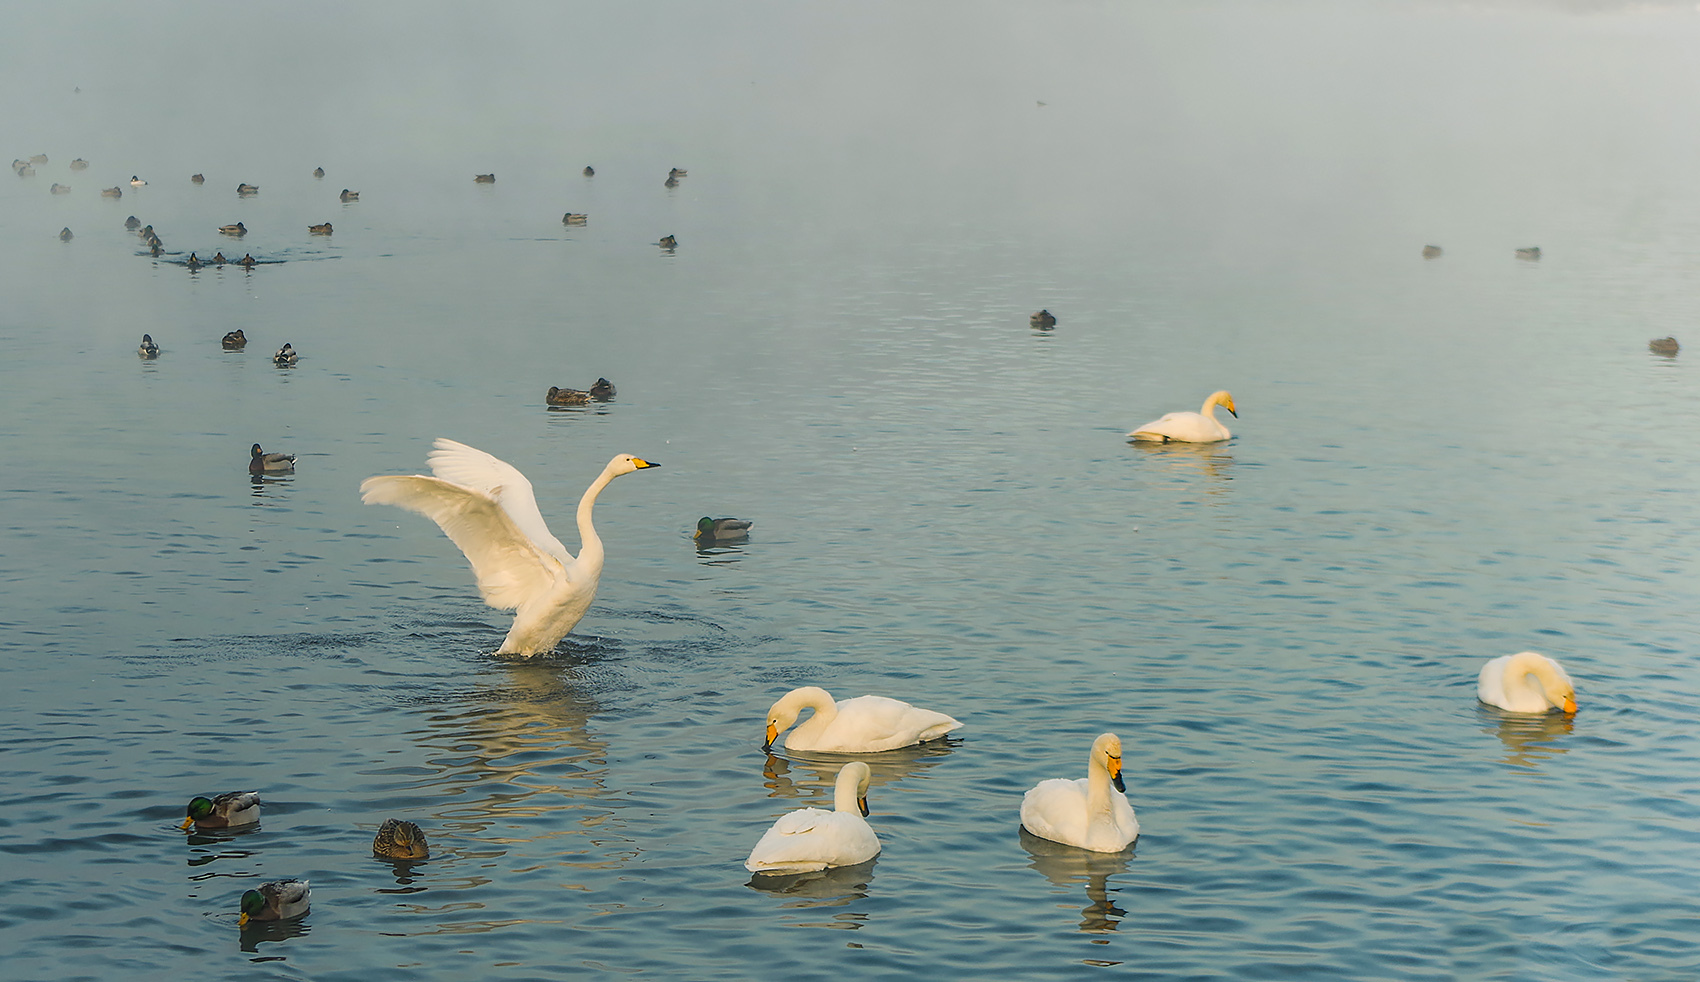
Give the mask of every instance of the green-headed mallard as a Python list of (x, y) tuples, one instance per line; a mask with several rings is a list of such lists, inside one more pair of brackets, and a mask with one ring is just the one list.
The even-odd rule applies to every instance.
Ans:
[(71, 241), (73, 237), (73, 233), (68, 227), (64, 227), (59, 235), (60, 240), (63, 242), (67, 242)]
[(240, 328), (224, 335), (221, 342), (223, 348), (230, 350), (235, 350), (244, 348), (247, 340), (244, 333)]
[(748, 531), (753, 525), (752, 521), (725, 518), (715, 519), (704, 515), (697, 524), (697, 529), (693, 537), (703, 541), (740, 539), (748, 537)]
[(587, 165), (583, 170), (583, 176), (588, 177), (594, 176), (595, 172), (592, 166)]
[(239, 926), (244, 927), (251, 921), (276, 921), (296, 919), (309, 913), (310, 891), (308, 881), (294, 878), (262, 883), (259, 888), (246, 891), (240, 901)]
[(192, 175), (190, 179), (192, 183), (199, 185), (204, 184), (205, 180), (204, 174), (197, 173)]
[(677, 241), (674, 235), (669, 234), (658, 241), (658, 245), (665, 249), (671, 250), (677, 248)]
[(255, 791), (242, 791), (221, 793), (210, 798), (202, 796), (193, 797), (188, 804), (182, 828), (186, 830), (192, 826), (203, 829), (248, 825), (259, 821), (261, 806), (260, 793)]
[(184, 264), (191, 269), (198, 269), (202, 264), (193, 250)]
[(349, 202), (358, 201), (360, 197), (360, 193), (345, 188), (340, 193), (340, 200), (343, 202)]
[(673, 178), (681, 178), (687, 176), (687, 171), (676, 167), (670, 169), (669, 176)]
[(160, 348), (153, 340), (150, 334), (144, 334), (142, 341), (138, 349), (138, 354), (141, 358), (148, 359), (152, 359), (157, 358), (160, 352)]
[(244, 183), (239, 183), (237, 187), (237, 193), (241, 196), (256, 195), (259, 189), (257, 186)]
[(217, 231), (228, 236), (239, 237), (245, 235), (247, 230), (242, 222), (221, 226)]
[(251, 448), (251, 458), (249, 464), (250, 474), (257, 475), (268, 473), (287, 473), (293, 471), (296, 458), (295, 454), (275, 453), (265, 453), (257, 442)]
[(564, 214), (562, 221), (564, 225), (586, 225), (588, 217), (585, 213), (569, 213)]
[(413, 822), (391, 818), (384, 821), (375, 836), (372, 847), (374, 854), (384, 859), (405, 861), (429, 859), (429, 846), (420, 827)]
[(1517, 258), (1527, 260), (1539, 260), (1542, 254), (1539, 246), (1533, 247), (1518, 248), (1514, 251)]
[(322, 179), (325, 175), (325, 170), (321, 167), (316, 167), (313, 172), (313, 177), (316, 179)]

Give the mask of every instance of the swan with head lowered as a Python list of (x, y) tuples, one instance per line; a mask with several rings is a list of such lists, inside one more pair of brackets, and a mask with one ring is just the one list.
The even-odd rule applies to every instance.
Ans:
[(1231, 394), (1223, 389), (1211, 394), (1204, 402), (1199, 412), (1175, 412), (1166, 414), (1158, 419), (1135, 428), (1127, 436), (1136, 441), (1207, 443), (1229, 440), (1231, 432), (1214, 417), (1214, 406), (1221, 405), (1237, 418), (1237, 413)]
[(764, 750), (770, 750), (778, 735), (793, 726), (803, 709), (813, 709), (812, 715), (788, 734), (783, 745), (789, 750), (847, 753), (874, 753), (940, 739), (963, 724), (947, 715), (882, 696), (867, 695), (835, 702), (827, 691), (819, 687), (809, 686), (792, 690), (772, 705), (767, 716)]
[(1513, 713), (1546, 713), (1555, 708), (1574, 715), (1577, 707), (1573, 682), (1559, 663), (1549, 657), (1530, 651), (1493, 658), (1482, 667), (1478, 679), (1478, 698), (1482, 702)]
[(598, 494), (616, 477), (658, 465), (628, 454), (616, 455), (583, 493), (576, 513), (582, 549), (576, 558), (551, 534), (535, 502), (532, 485), (518, 469), (492, 455), (460, 443), (439, 438), (427, 459), (435, 476), (376, 476), (361, 482), (364, 503), (395, 505), (430, 517), (468, 558), (484, 601), (494, 608), (516, 610), (514, 623), (497, 653), (530, 656), (549, 650), (577, 624), (593, 601), (604, 561), (604, 549), (590, 518)]

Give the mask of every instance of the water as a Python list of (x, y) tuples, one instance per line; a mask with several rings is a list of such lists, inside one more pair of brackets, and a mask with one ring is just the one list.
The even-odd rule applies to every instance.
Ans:
[[(0, 978), (82, 979), (243, 973), (254, 978), (1073, 977), (1089, 969), (1153, 978), (1683, 978), (1700, 966), (1696, 873), (1694, 367), (1645, 348), (1695, 322), (1694, 66), (1700, 15), (1659, 7), (856, 6), (646, 7), (170, 10), (89, 7), (99, 38), (48, 11), (12, 10), (1, 47), (13, 155), (50, 154), (35, 178), (0, 180), (0, 402), (5, 794), (0, 804)], [(459, 553), (425, 518), (358, 502), (362, 477), (417, 471), (437, 435), (468, 441), (521, 467), (569, 547), (576, 496), (613, 453), (634, 452), (664, 465), (614, 482), (596, 509), (609, 557), (597, 605), (551, 657), (491, 659), (510, 618), (480, 605)], [(885, 850), (871, 866), (762, 888), (740, 866), (762, 829), (787, 809), (829, 801), (838, 758), (761, 753), (764, 709), (797, 684), (898, 696), (963, 718), (960, 741), (877, 756), (870, 805)], [(1019, 795), (1043, 777), (1081, 775), (1092, 736), (1118, 731), (1143, 834), (1129, 855), (1089, 856), (1020, 835)], [(1475, 704), (1474, 673), (1485, 659), (1528, 647), (1559, 657), (1580, 683), (1575, 721), (1506, 719)], [(1225, 386), (1242, 410), (1226, 446), (1133, 448), (1125, 431)], [(257, 880), (311, 878), (313, 913), (286, 928), (238, 931), (236, 898)], [(258, 831), (186, 836), (175, 828), (191, 795), (249, 787), (265, 793)], [(421, 823), (435, 856), (412, 868), (370, 858), (372, 831), (391, 815)], [(240, 219), (260, 269), (186, 271), (176, 260), (233, 246), (214, 229)], [(702, 513), (754, 519), (748, 543), (698, 551), (689, 533)], [(251, 485), (242, 467), (252, 442), (301, 455), (296, 474)], [(614, 403), (551, 411), (544, 390), (617, 383)], [(153, 261), (120, 224), (131, 213), (157, 227), (168, 254)], [(279, 371), (266, 355), (287, 340), (302, 362)], [(133, 354), (143, 331), (166, 349), (154, 363)], [(1050, 334), (1026, 326), (1040, 306), (1060, 319)], [(237, 326), (252, 340), (239, 354), (216, 343)]]

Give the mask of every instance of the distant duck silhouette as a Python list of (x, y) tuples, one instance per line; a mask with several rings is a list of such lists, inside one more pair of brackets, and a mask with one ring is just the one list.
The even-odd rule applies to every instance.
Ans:
[(138, 237), (147, 240), (155, 235), (153, 228), (150, 224), (143, 227), (137, 231)]
[(551, 386), (546, 394), (546, 404), (554, 406), (577, 405), (589, 404), (592, 395), (587, 391)]
[(262, 883), (258, 889), (245, 891), (240, 901), (238, 927), (245, 927), (251, 921), (271, 921), (292, 920), (308, 915), (310, 908), (310, 886), (308, 881), (294, 878)]
[(80, 171), (85, 170), (89, 167), (89, 163), (85, 159), (79, 158), (72, 161), (69, 166), (72, 171)]
[(251, 448), (251, 455), (249, 463), (249, 472), (253, 475), (260, 475), (266, 473), (283, 473), (293, 471), (296, 459), (295, 454), (275, 453), (265, 453), (257, 442)]
[(694, 538), (704, 542), (748, 539), (748, 530), (754, 525), (752, 521), (727, 518), (715, 519), (704, 515), (698, 522)]
[(674, 178), (681, 178), (687, 176), (687, 170), (676, 168), (670, 168), (669, 177)]
[(594, 176), (595, 172), (593, 167), (587, 165), (583, 170), (583, 176), (588, 177)]
[(138, 230), (141, 226), (141, 222), (136, 216), (132, 215), (127, 218), (124, 224), (127, 230)]
[(329, 222), (321, 224), (309, 226), (309, 233), (317, 235), (329, 235), (333, 234), (333, 226)]
[(60, 240), (63, 242), (67, 242), (71, 241), (73, 237), (73, 233), (68, 227), (64, 227), (59, 235)]
[(491, 174), (485, 174), (475, 175), (474, 179), (475, 183), (483, 183), (488, 184), (495, 183), (495, 176), (492, 172)]
[(163, 253), (163, 244), (157, 237), (150, 241), (150, 255), (157, 257)]
[(192, 251), (185, 264), (189, 269), (197, 269), (202, 265), (195, 252)]
[(152, 359), (157, 358), (160, 353), (160, 348), (153, 340), (149, 334), (144, 334), (140, 345), (138, 348), (138, 354), (141, 358), (148, 359)]
[(1443, 250), (1439, 245), (1425, 245), (1422, 250), (1422, 258), (1429, 259), (1439, 258), (1443, 254)]
[(129, 182), (132, 187), (137, 187), (144, 186), (148, 183), (137, 176), (133, 175)]
[(122, 198), (122, 192), (120, 187), (116, 186), (110, 188), (104, 189), (100, 192), (102, 196), (114, 198)]
[(251, 254), (245, 254), (241, 260), (236, 260), (236, 264), (246, 267), (251, 267), (257, 264), (257, 262)]
[(657, 243), (661, 248), (669, 250), (677, 249), (677, 241), (674, 235), (669, 234), (661, 239)]
[(1541, 259), (1542, 253), (1540, 247), (1531, 247), (1519, 248), (1514, 251), (1517, 258), (1527, 260), (1537, 260)]
[(274, 363), (280, 367), (287, 366), (292, 366), (296, 364), (298, 360), (298, 355), (290, 343), (286, 342), (274, 355)]
[(589, 393), (592, 398), (598, 401), (606, 401), (615, 397), (616, 393), (615, 387), (608, 379), (599, 377), (597, 381), (590, 388)]
[(244, 183), (239, 183), (237, 187), (237, 193), (242, 196), (257, 194), (259, 187)]
[(221, 342), (223, 348), (230, 350), (239, 350), (244, 348), (247, 342), (244, 332), (240, 328), (224, 335)]
[(347, 202), (358, 201), (360, 197), (359, 192), (355, 192), (348, 189), (343, 189), (340, 194), (340, 201)]
[(32, 155), (29, 161), (32, 164), (46, 164), (49, 159), (47, 155), (43, 154)]
[(215, 264), (219, 265), (223, 265), (229, 262), (227, 258), (223, 256), (222, 251), (218, 251), (210, 261)]
[(247, 230), (242, 222), (226, 225), (219, 227), (219, 232), (228, 236), (239, 237), (245, 235)]
[(677, 186), (679, 182), (677, 178), (673, 176), (669, 176), (664, 182), (664, 186), (668, 188), (673, 188)]
[(1649, 342), (1649, 349), (1654, 353), (1666, 356), (1675, 356), (1680, 351), (1680, 345), (1673, 336), (1660, 339), (1656, 339)]
[(204, 184), (205, 180), (204, 174), (196, 173), (190, 177), (191, 182), (197, 185)]
[(72, 187), (55, 183), (50, 186), (50, 193), (57, 195), (70, 193)]
[(1042, 309), (1041, 311), (1034, 313), (1030, 316), (1030, 323), (1033, 328), (1048, 330), (1054, 327), (1057, 321), (1055, 317), (1046, 309)]
[(325, 175), (325, 170), (321, 167), (316, 167), (312, 174), (315, 179), (322, 179)]
[(423, 833), (415, 823), (391, 818), (384, 821), (375, 836), (372, 848), (375, 855), (394, 861), (415, 861), (429, 858), (429, 847)]
[(35, 170), (33, 166), (25, 161), (21, 163), (15, 163), (14, 167), (19, 177), (30, 177), (35, 175)]
[(589, 215), (580, 213), (569, 213), (564, 214), (562, 221), (565, 225), (585, 225)]

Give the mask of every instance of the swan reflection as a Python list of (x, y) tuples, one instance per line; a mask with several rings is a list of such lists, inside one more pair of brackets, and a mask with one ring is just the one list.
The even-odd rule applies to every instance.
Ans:
[(783, 757), (769, 751), (763, 765), (764, 784), (769, 790), (769, 797), (802, 799), (825, 802), (820, 806), (831, 809), (833, 798), (833, 791), (839, 770), (849, 761), (862, 761), (871, 768), (870, 789), (897, 782), (919, 774), (941, 762), (961, 741), (947, 738), (922, 744), (869, 754), (847, 754), (787, 751)]
[(1166, 465), (1166, 475), (1179, 479), (1201, 474), (1216, 481), (1232, 480), (1233, 456), (1227, 452), (1225, 443), (1199, 443), (1139, 441), (1129, 440), (1129, 445), (1147, 454), (1149, 458)]
[(1019, 828), (1021, 844), (1031, 857), (1030, 867), (1037, 870), (1055, 886), (1067, 888), (1084, 881), (1089, 905), (1083, 908), (1079, 931), (1093, 933), (1114, 931), (1128, 911), (1114, 904), (1107, 881), (1111, 876), (1126, 872), (1129, 862), (1134, 858), (1137, 843), (1118, 853), (1100, 853), (1065, 845), (1033, 835), (1024, 828)]
[(1540, 760), (1568, 753), (1568, 748), (1551, 745), (1556, 740), (1571, 733), (1574, 728), (1574, 717), (1558, 712), (1539, 714), (1510, 713), (1482, 705), (1478, 709), (1478, 714), (1484, 725), (1483, 731), (1497, 736), (1508, 752), (1502, 762), (1514, 767), (1534, 769)]
[[(778, 875), (760, 873), (753, 875), (746, 886), (755, 890), (791, 899), (781, 907), (800, 909), (844, 906), (867, 897), (877, 859), (858, 864), (801, 873)], [(852, 921), (840, 921), (822, 926), (854, 929), (861, 926), (862, 916)]]

